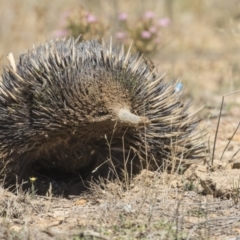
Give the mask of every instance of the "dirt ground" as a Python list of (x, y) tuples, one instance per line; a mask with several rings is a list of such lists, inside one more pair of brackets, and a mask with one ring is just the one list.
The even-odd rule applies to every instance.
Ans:
[[(136, 11), (147, 10), (154, 10), (163, 16), (168, 15), (172, 17), (172, 23), (168, 32), (168, 42), (152, 59), (162, 73), (167, 71), (166, 81), (179, 78), (184, 86), (184, 96), (185, 100), (192, 99), (192, 111), (204, 106), (198, 115), (201, 117), (200, 128), (207, 131), (206, 141), (210, 150), (203, 162), (193, 162), (191, 166), (184, 171), (172, 172), (152, 172), (144, 170), (128, 184), (116, 182), (93, 184), (89, 191), (79, 196), (71, 196), (64, 198), (52, 196), (50, 188), (48, 196), (38, 196), (33, 193), (23, 193), (20, 189), (16, 195), (0, 187), (0, 239), (144, 239), (211, 239), (234, 240), (240, 239), (240, 161), (238, 152), (240, 148), (239, 114), (240, 92), (233, 93), (240, 90), (240, 65), (239, 61), (240, 23), (240, 4), (234, 0), (229, 3), (222, 4), (215, 0), (184, 0), (180, 3), (173, 0), (171, 11), (164, 6), (165, 1), (150, 1), (142, 4), (141, 8), (136, 0), (124, 1), (118, 4), (121, 11), (126, 11), (130, 14), (135, 14), (133, 5), (138, 7)], [(110, 3), (96, 3), (92, 1), (63, 0), (41, 1), (20, 1), (14, 0), (8, 1), (0, 0), (0, 14), (1, 18), (0, 31), (0, 67), (7, 63), (6, 57), (9, 52), (13, 52), (16, 58), (19, 53), (31, 48), (32, 44), (37, 44), (52, 38), (56, 29), (62, 12), (80, 2), (94, 11), (101, 9), (101, 14), (110, 13), (114, 14)], [(219, 114), (223, 97), (224, 102), (219, 123)]]

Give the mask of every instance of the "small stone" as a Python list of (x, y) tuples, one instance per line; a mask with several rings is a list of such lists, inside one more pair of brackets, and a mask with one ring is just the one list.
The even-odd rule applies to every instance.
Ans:
[(239, 161), (234, 161), (234, 162), (232, 166), (233, 169), (240, 169), (240, 161), (238, 160)]

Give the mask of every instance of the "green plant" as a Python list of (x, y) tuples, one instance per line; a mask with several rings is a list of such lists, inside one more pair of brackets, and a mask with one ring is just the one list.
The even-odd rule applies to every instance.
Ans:
[(235, 205), (238, 205), (239, 204), (240, 194), (240, 176), (239, 179), (233, 179), (232, 188), (231, 196)]
[(88, 40), (93, 38), (97, 40), (101, 40), (105, 34), (108, 28), (107, 24), (102, 19), (98, 18), (89, 11), (85, 9), (81, 6), (78, 7), (70, 10), (63, 13), (61, 18), (60, 25), (60, 30), (56, 31), (55, 33), (56, 37), (72, 36), (77, 37), (82, 34), (81, 40)]
[(31, 185), (31, 189), (29, 189), (29, 192), (31, 196), (34, 196), (36, 194), (35, 183), (35, 181), (38, 179), (35, 177), (30, 177), (29, 180), (30, 178)]
[[(166, 18), (159, 18), (155, 17), (154, 13), (150, 11), (147, 11), (139, 16), (137, 16), (133, 19), (128, 18), (127, 13), (119, 13), (117, 20), (117, 29), (115, 29), (115, 36), (127, 49), (132, 43), (132, 51), (138, 52), (141, 54), (149, 55), (155, 53), (159, 48), (161, 46), (166, 43), (166, 35), (165, 31), (167, 27), (170, 23), (170, 19)], [(60, 29), (55, 32), (55, 36), (58, 37), (72, 36), (77, 37), (82, 34), (81, 40), (87, 40), (92, 39), (101, 40), (107, 35), (109, 27), (112, 23), (108, 20), (100, 17), (97, 17), (87, 10), (80, 6), (80, 7), (64, 12), (62, 15), (60, 23)]]
[(150, 11), (145, 11), (142, 15), (131, 21), (126, 13), (120, 13), (118, 17), (119, 23), (119, 30), (116, 34), (116, 38), (123, 42), (128, 47), (133, 41), (133, 50), (142, 54), (153, 54), (164, 42), (163, 33), (165, 29), (170, 23), (170, 19), (166, 18), (161, 18), (159, 19), (155, 17), (154, 13)]

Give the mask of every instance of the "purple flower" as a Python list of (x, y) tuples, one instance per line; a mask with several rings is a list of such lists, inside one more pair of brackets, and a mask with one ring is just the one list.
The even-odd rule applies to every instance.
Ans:
[(60, 26), (65, 26), (69, 17), (71, 13), (71, 11), (67, 11), (63, 12), (60, 18)]
[(64, 37), (68, 35), (68, 31), (66, 30), (58, 30), (54, 32), (54, 36), (57, 37), (62, 38), (60, 37)]
[(123, 13), (125, 12), (121, 13), (118, 15), (118, 19), (121, 21), (125, 21), (126, 20), (128, 16), (127, 13)]
[(145, 39), (149, 39), (151, 37), (151, 33), (148, 31), (142, 31), (141, 33), (141, 37)]
[(151, 11), (147, 11), (146, 13), (145, 11), (144, 18), (147, 19), (152, 19), (154, 17), (154, 13)]
[(126, 34), (123, 32), (117, 32), (116, 34), (116, 38), (121, 40), (125, 38)]
[(149, 32), (152, 33), (156, 33), (157, 29), (156, 26), (152, 26), (149, 28)]
[(172, 21), (168, 18), (163, 18), (158, 20), (158, 24), (163, 27), (167, 27), (171, 22)]
[(62, 19), (64, 20), (70, 16), (71, 12), (69, 9), (68, 11), (64, 11), (61, 16), (61, 20)]
[(87, 22), (90, 23), (96, 22), (97, 18), (93, 15), (92, 14), (88, 14), (87, 17)]

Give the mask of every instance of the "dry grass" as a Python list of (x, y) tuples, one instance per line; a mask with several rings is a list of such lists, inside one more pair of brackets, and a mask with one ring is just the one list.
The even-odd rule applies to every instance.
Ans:
[[(145, 170), (133, 179), (129, 185), (120, 182), (92, 184), (92, 193), (85, 194), (77, 197), (73, 196), (68, 199), (55, 198), (50, 195), (46, 197), (35, 196), (34, 194), (22, 194), (20, 190), (17, 196), (0, 188), (0, 239), (155, 239), (231, 239), (240, 234), (239, 195), (239, 184), (232, 182), (232, 194), (215, 198), (214, 194), (204, 192), (201, 185), (198, 181), (189, 179), (187, 175), (175, 173), (153, 173)], [(67, 1), (59, 0), (46, 1), (26, 0), (19, 1), (15, 0), (7, 1), (0, 0), (0, 14), (1, 18), (0, 31), (0, 65), (6, 64), (6, 55), (11, 51), (16, 56), (30, 48), (34, 44), (38, 44), (52, 38), (58, 26), (62, 12), (80, 2), (94, 12), (113, 19), (113, 23), (110, 34), (114, 32), (114, 17), (117, 12), (116, 7), (131, 14), (136, 14), (144, 10), (154, 10), (161, 16), (171, 15), (173, 21), (170, 31), (169, 42), (154, 58), (154, 62), (158, 64), (161, 72), (168, 70), (167, 79), (181, 78), (185, 88), (185, 96), (194, 100), (194, 109), (206, 104), (205, 110), (201, 113), (203, 118), (202, 125), (208, 128), (210, 146), (213, 141), (217, 122), (216, 118), (221, 101), (222, 95), (239, 89), (240, 66), (238, 53), (240, 36), (239, 19), (240, 4), (235, 0), (222, 3), (216, 0), (150, 1), (120, 1), (83, 1), (71, 0)], [(215, 154), (215, 161), (220, 159), (223, 151), (239, 122), (239, 112), (240, 93), (227, 97), (220, 124)], [(232, 157), (238, 150), (240, 146), (239, 129), (225, 152), (222, 162), (226, 165), (238, 160), (238, 155)], [(223, 177), (226, 169), (217, 169), (216, 173)]]

